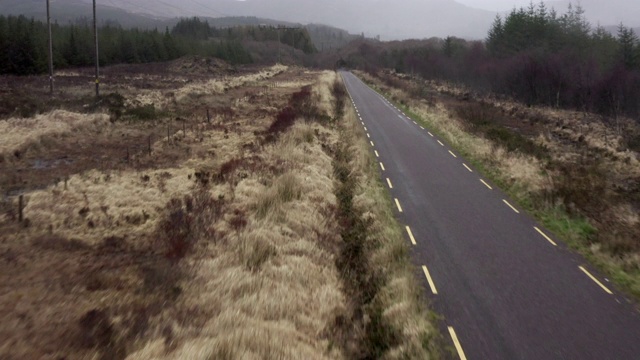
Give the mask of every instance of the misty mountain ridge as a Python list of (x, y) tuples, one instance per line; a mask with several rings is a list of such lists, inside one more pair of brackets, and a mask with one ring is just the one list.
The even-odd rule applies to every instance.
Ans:
[[(171, 18), (196, 16), (217, 18), (232, 16), (252, 16), (294, 23), (320, 23), (343, 29), (356, 34), (363, 33), (370, 37), (380, 36), (384, 40), (455, 36), (468, 39), (484, 39), (497, 13), (465, 6), (453, 0), (338, 0), (247, 0), (243, 1), (229, 0), (99, 0), (101, 19), (115, 19), (125, 27), (146, 22), (137, 20), (131, 16), (140, 15), (150, 21), (167, 21)], [(592, 25), (613, 26), (621, 22), (631, 27), (640, 26), (640, 1), (632, 0), (580, 0), (585, 15)], [(3, 0), (0, 4), (0, 14), (24, 14), (28, 16), (43, 16), (45, 9), (44, 2), (40, 0)], [(70, 21), (69, 15), (90, 6), (92, 0), (52, 0), (52, 10), (56, 19), (67, 16), (63, 21)], [(570, 1), (547, 1), (548, 9), (554, 8), (560, 15), (566, 11)], [(90, 10), (85, 16), (91, 16)]]

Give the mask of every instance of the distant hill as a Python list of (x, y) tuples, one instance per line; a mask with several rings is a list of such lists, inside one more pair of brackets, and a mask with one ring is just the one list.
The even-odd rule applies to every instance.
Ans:
[[(462, 5), (452, 0), (322, 0), (247, 0), (243, 1), (229, 0), (135, 0), (108, 0), (110, 10), (121, 9), (131, 14), (143, 15), (148, 18), (169, 18), (185, 16), (213, 17), (252, 16), (296, 23), (321, 23), (344, 29), (352, 33), (366, 35), (372, 37), (379, 35), (384, 39), (421, 38), (452, 35), (461, 37), (479, 39), (484, 37), (495, 15), (493, 12), (475, 9)], [(44, 0), (1, 0), (0, 5), (0, 12), (32, 14), (34, 6), (44, 11)], [(52, 6), (59, 9), (64, 5), (73, 11), (57, 10), (58, 16), (77, 17), (79, 4), (90, 4), (92, 0), (54, 0)], [(117, 20), (126, 25), (120, 16)], [(101, 11), (107, 11), (107, 7), (103, 7)]]
[[(243, 0), (109, 0), (100, 2), (109, 6), (99, 5), (100, 19), (115, 19), (124, 26), (153, 27), (169, 26), (177, 22), (171, 18), (198, 16), (204, 18), (243, 18), (253, 25), (262, 22), (268, 24), (283, 22), (301, 24), (326, 24), (336, 28), (344, 29), (353, 34), (364, 34), (369, 37), (380, 35), (383, 40), (455, 36), (470, 39), (484, 39), (496, 12), (475, 9), (451, 0)], [(586, 11), (586, 17), (594, 25), (613, 26), (623, 22), (626, 26), (640, 27), (640, 0), (571, 0), (574, 4), (579, 2)], [(72, 21), (76, 18), (90, 16), (90, 0), (51, 0), (54, 17), (62, 22)], [(0, 13), (23, 14), (43, 19), (45, 8), (43, 0), (0, 0)], [(567, 10), (570, 0), (546, 1), (549, 8), (553, 7), (560, 14)], [(225, 20), (220, 23), (209, 22), (215, 26), (231, 26), (236, 23)], [(268, 21), (263, 19), (276, 19)]]
[[(129, 27), (150, 28), (168, 26), (167, 19), (163, 17), (156, 17), (148, 15), (142, 16), (120, 8), (102, 5), (98, 5), (97, 10), (100, 21), (115, 21), (124, 27)], [(92, 17), (92, 7), (87, 3), (81, 0), (51, 0), (51, 11), (52, 19), (60, 24), (64, 24), (74, 22), (79, 19)], [(5, 15), (24, 15), (28, 17), (32, 17), (38, 20), (46, 21), (46, 3), (42, 0), (0, 0), (0, 14)]]

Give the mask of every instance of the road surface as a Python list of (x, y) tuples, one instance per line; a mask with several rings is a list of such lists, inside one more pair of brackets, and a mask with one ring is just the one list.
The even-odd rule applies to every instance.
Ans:
[(582, 258), (568, 249), (520, 209), (502, 192), (485, 179), (441, 139), (420, 126), (349, 72), (341, 72), (343, 78), (379, 163), (383, 180), (389, 187), (400, 221), (406, 226), (407, 238), (413, 249), (412, 256), (435, 310), (444, 317), (442, 329), (450, 340), (455, 354), (462, 359), (582, 359), (640, 359), (640, 314), (634, 306)]

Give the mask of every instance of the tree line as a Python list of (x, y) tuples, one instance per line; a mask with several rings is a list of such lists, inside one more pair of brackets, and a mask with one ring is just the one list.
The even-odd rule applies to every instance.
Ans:
[[(246, 41), (277, 41), (279, 34), (275, 31), (280, 31), (280, 41), (310, 54), (316, 51), (305, 29), (276, 30), (272, 27), (257, 27), (245, 26), (222, 29), (211, 27), (208, 23), (197, 18), (181, 19), (172, 29), (167, 28), (163, 31), (156, 30), (125, 29), (116, 24), (106, 23), (98, 28), (99, 46), (99, 58), (101, 66), (125, 63), (129, 64), (168, 61), (187, 55), (200, 55), (220, 58), (232, 64), (247, 64), (253, 62), (252, 56), (242, 43)], [(29, 75), (46, 73), (48, 69), (48, 29), (45, 23), (21, 16), (0, 16), (0, 74)], [(94, 65), (95, 54), (93, 28), (90, 20), (80, 20), (73, 24), (62, 25), (52, 23), (54, 63), (56, 69)]]
[(192, 18), (183, 19), (172, 29), (172, 34), (192, 39), (225, 38), (237, 41), (245, 41), (268, 42), (278, 41), (293, 48), (301, 50), (306, 54), (312, 54), (317, 51), (306, 28), (298, 27), (291, 27), (281, 28), (273, 26), (237, 26), (222, 28), (211, 27), (208, 22), (195, 17)]
[(417, 46), (405, 48), (385, 48), (369, 43), (360, 44), (359, 49), (345, 60), (351, 65), (362, 66), (374, 71), (380, 67), (393, 68), (398, 72), (413, 73), (428, 79), (448, 80), (465, 84), (477, 91), (488, 91), (509, 96), (530, 105), (545, 105), (594, 112), (613, 117), (624, 115), (635, 117), (640, 116), (640, 41), (632, 29), (620, 25), (616, 35), (599, 26), (594, 28), (584, 17), (584, 10), (579, 6), (570, 5), (567, 11), (561, 15), (541, 4), (515, 10), (505, 16), (496, 18), (485, 41), (466, 41), (458, 38), (432, 39)]

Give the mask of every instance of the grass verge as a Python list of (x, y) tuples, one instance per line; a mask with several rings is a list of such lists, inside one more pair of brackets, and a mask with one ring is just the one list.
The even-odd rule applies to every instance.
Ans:
[[(439, 334), (433, 324), (434, 316), (429, 313), (424, 305), (426, 301), (423, 297), (414, 275), (407, 245), (401, 229), (393, 214), (391, 201), (385, 188), (379, 178), (374, 157), (357, 122), (355, 111), (349, 107), (344, 113), (340, 140), (334, 152), (334, 172), (338, 181), (336, 187), (336, 196), (338, 200), (338, 221), (341, 227), (342, 243), (336, 263), (352, 301), (352, 314), (344, 333), (349, 334), (343, 344), (347, 358), (374, 359), (420, 359), (439, 358), (442, 354)], [(354, 342), (359, 345), (350, 347), (348, 342)]]

